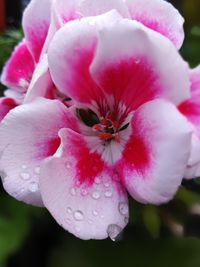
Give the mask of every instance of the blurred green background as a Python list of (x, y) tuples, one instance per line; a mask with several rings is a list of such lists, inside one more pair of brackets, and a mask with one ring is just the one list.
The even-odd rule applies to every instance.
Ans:
[[(130, 199), (130, 220), (129, 224), (117, 242), (113, 242), (109, 240), (99, 241), (83, 241), (76, 238), (59, 227), (45, 209), (35, 208), (16, 201), (5, 193), (1, 185), (0, 188), (0, 267), (76, 267), (127, 266), (144, 267), (142, 266), (155, 267), (200, 267), (200, 183), (198, 178), (194, 183), (186, 183), (180, 189), (175, 199), (168, 204), (160, 207), (139, 204)], [(193, 68), (200, 62), (200, 0), (190, 0), (180, 1), (176, 0), (172, 2), (180, 11), (183, 15), (186, 21), (185, 26), (186, 38), (181, 53)], [(18, 29), (8, 29), (5, 34), (0, 35), (0, 70), (15, 44), (22, 38), (22, 32)]]

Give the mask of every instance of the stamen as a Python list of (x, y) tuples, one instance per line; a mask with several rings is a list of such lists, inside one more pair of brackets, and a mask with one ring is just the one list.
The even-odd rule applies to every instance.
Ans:
[(113, 138), (113, 134), (109, 133), (101, 133), (97, 135), (102, 139), (107, 141), (108, 140), (114, 139)]

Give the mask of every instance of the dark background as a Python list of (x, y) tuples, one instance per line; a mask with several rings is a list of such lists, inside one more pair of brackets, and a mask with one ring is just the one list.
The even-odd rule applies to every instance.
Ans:
[[(166, 205), (159, 207), (148, 205), (141, 205), (130, 199), (130, 221), (124, 232), (117, 242), (113, 242), (109, 240), (99, 241), (83, 241), (76, 238), (59, 227), (45, 209), (35, 208), (16, 201), (5, 193), (0, 184), (0, 267), (78, 267), (127, 266), (141, 267), (145, 266), (152, 267), (200, 267), (200, 191), (199, 178), (195, 182), (185, 183), (180, 189), (176, 197), (173, 201)], [(189, 61), (192, 68), (200, 62), (200, 0), (192, 0), (178, 1), (172, 1), (184, 16), (186, 21), (185, 25), (186, 39), (183, 47), (181, 53), (185, 59)], [(22, 10), (25, 3), (23, 4), (16, 0), (6, 0), (6, 31), (0, 35), (0, 69), (8, 57), (13, 47), (22, 37), (22, 33), (20, 27)]]

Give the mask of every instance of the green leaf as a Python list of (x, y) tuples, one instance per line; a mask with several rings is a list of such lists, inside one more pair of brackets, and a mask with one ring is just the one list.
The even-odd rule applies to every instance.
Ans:
[(153, 238), (157, 238), (159, 237), (160, 229), (161, 222), (160, 219), (158, 208), (154, 206), (146, 205), (143, 209), (143, 221), (146, 228), (149, 233)]

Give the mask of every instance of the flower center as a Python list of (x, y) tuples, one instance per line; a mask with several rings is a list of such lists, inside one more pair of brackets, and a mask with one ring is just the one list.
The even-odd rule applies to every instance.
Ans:
[(113, 113), (108, 113), (107, 116), (103, 117), (100, 118), (100, 123), (93, 125), (92, 130), (98, 133), (99, 138), (105, 141), (110, 141), (114, 139), (116, 142), (120, 143), (119, 132), (120, 128), (120, 124), (114, 118), (112, 114)]
[(101, 116), (100, 118), (92, 111), (91, 110), (77, 109), (77, 114), (78, 116), (87, 126), (92, 127), (92, 130), (97, 133), (98, 137), (102, 140), (108, 142), (112, 141), (110, 140), (114, 140), (119, 143), (120, 143), (120, 139), (119, 132), (126, 129), (128, 127), (129, 123), (122, 125), (116, 120), (114, 114), (110, 112), (108, 112), (106, 116)]

